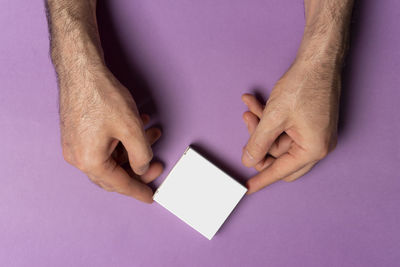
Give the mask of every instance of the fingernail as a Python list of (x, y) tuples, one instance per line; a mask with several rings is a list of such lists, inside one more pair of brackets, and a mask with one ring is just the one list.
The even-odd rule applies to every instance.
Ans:
[(252, 162), (254, 161), (254, 157), (249, 153), (247, 149), (245, 151), (245, 157), (247, 161)]
[(137, 170), (141, 173), (139, 174), (143, 174), (148, 170), (149, 166), (148, 163), (147, 165), (141, 167)]

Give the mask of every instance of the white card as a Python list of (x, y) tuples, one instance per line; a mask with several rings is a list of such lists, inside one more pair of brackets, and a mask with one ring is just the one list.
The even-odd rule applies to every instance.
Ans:
[(153, 199), (210, 240), (218, 230), (246, 192), (247, 188), (240, 184), (207, 160), (192, 148), (188, 147), (186, 151), (154, 194)]

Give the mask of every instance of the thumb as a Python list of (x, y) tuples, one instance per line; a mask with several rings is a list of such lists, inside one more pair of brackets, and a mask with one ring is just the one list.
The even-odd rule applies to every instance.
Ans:
[(254, 132), (251, 135), (243, 151), (242, 160), (243, 164), (247, 167), (253, 167), (262, 160), (264, 159), (270, 148), (274, 142), (279, 136), (283, 131), (282, 124), (270, 119), (266, 116), (263, 116)]

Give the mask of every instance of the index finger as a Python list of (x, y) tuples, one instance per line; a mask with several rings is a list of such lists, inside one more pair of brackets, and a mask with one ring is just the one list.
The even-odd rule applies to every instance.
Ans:
[(290, 175), (304, 167), (308, 162), (304, 161), (305, 156), (300, 153), (293, 153), (293, 151), (297, 152), (295, 147), (295, 149), (291, 149), (286, 153), (277, 158), (270, 166), (250, 179), (247, 183), (248, 190), (247, 194), (251, 194), (258, 191), (263, 188)]

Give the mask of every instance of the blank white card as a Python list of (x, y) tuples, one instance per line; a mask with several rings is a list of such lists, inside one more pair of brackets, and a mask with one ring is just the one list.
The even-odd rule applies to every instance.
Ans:
[(153, 199), (210, 240), (218, 230), (246, 192), (247, 188), (240, 184), (203, 157), (192, 148), (188, 147), (186, 151), (154, 194)]

